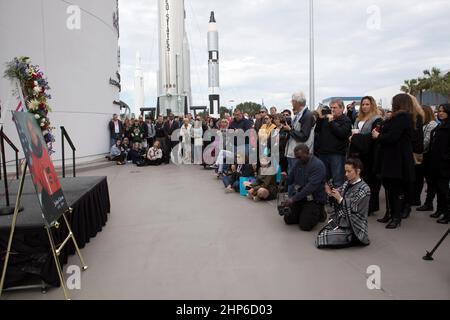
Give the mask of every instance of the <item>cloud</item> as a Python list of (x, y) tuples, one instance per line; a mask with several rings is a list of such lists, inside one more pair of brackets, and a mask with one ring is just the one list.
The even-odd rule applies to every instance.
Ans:
[[(329, 96), (360, 95), (373, 89), (402, 84), (405, 79), (419, 76), (423, 70), (436, 66), (446, 70), (450, 68), (450, 43), (448, 39), (450, 4), (447, 0), (404, 0), (400, 1), (382, 0), (341, 1), (321, 0), (315, 1), (316, 90), (316, 103)], [(208, 100), (207, 75), (207, 50), (206, 35), (210, 11), (215, 11), (219, 29), (220, 43), (222, 104), (228, 106), (243, 101), (265, 101), (266, 105), (277, 105), (280, 109), (288, 106), (292, 92), (302, 90), (309, 93), (309, 19), (308, 1), (280, 0), (219, 1), (185, 0), (187, 19), (187, 28), (191, 49), (191, 74), (194, 105), (206, 105)], [(158, 67), (158, 19), (156, 1), (138, 0), (120, 0), (120, 7), (123, 98), (133, 106), (134, 69), (136, 52), (140, 51), (143, 58), (146, 84), (146, 105), (156, 106), (156, 74)], [(368, 28), (368, 19), (377, 19), (380, 28)]]

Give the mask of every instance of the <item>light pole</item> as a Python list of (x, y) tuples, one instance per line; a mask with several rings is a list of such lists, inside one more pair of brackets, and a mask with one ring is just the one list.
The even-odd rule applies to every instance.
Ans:
[(231, 113), (233, 113), (234, 112), (233, 107), (234, 109), (233, 104), (236, 102), (233, 100), (229, 100), (229, 104), (231, 109)]
[(313, 110), (315, 109), (315, 80), (314, 55), (314, 11), (313, 0), (309, 0), (310, 10), (310, 109)]

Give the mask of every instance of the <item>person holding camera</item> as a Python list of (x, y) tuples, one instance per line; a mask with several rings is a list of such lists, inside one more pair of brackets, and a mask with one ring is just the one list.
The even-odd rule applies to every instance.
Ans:
[[(315, 120), (313, 114), (306, 106), (307, 101), (304, 92), (299, 92), (294, 94), (293, 94), (291, 102), (293, 107), (294, 118), (291, 120), (291, 125), (284, 127), (289, 133), (289, 139), (286, 146), (286, 156), (288, 164), (288, 174), (289, 176), (298, 162), (294, 151), (295, 147), (301, 144), (306, 144), (311, 152), (313, 152), (314, 146), (314, 134)], [(290, 196), (293, 194), (293, 189), (292, 184), (288, 186)]]
[(328, 180), (332, 178), (335, 184), (335, 187), (341, 187), (344, 183), (344, 166), (349, 143), (349, 138), (352, 133), (352, 122), (344, 113), (345, 106), (342, 100), (337, 99), (330, 102), (331, 114), (327, 115), (321, 113), (317, 122), (315, 132), (319, 135), (317, 141), (319, 152), (319, 157), (323, 162), (327, 169), (327, 178)]
[(347, 180), (342, 187), (338, 189), (332, 188), (332, 186), (326, 185), (326, 192), (333, 201), (333, 211), (331, 215), (329, 223), (320, 231), (317, 237), (316, 245), (319, 249), (324, 248), (334, 248), (347, 247), (355, 245), (369, 245), (370, 243), (368, 236), (368, 217), (370, 197), (370, 188), (361, 178), (361, 173), (363, 169), (362, 162), (358, 159), (348, 159), (345, 164), (345, 173)]
[(318, 223), (326, 220), (326, 213), (324, 208), (327, 198), (325, 192), (326, 171), (325, 166), (321, 160), (315, 156), (310, 154), (310, 148), (305, 144), (300, 144), (294, 148), (294, 153), (298, 162), (288, 176), (288, 185), (293, 185), (295, 190), (294, 195), (289, 197), (280, 213), (284, 216), (285, 223), (289, 225), (298, 224), (301, 230), (306, 231), (311, 231)]

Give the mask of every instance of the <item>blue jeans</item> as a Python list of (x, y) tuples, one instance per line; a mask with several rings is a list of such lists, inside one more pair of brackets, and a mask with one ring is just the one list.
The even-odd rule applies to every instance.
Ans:
[[(290, 176), (293, 169), (298, 162), (299, 160), (295, 158), (287, 158), (288, 164), (288, 175)], [(293, 196), (295, 192), (294, 187), (293, 185), (288, 185), (288, 193), (289, 197), (291, 197)]]
[(339, 187), (343, 185), (345, 181), (345, 159), (346, 159), (345, 155), (337, 154), (320, 154), (319, 157), (321, 161), (325, 164), (327, 172), (327, 181), (333, 178), (333, 184), (335, 187)]
[(231, 182), (231, 180), (229, 176), (224, 176), (223, 178), (223, 182), (226, 188), (227, 187), (230, 185), (231, 185), (233, 189), (237, 192), (239, 192), (240, 184), (240, 182), (239, 181), (235, 181), (232, 185)]

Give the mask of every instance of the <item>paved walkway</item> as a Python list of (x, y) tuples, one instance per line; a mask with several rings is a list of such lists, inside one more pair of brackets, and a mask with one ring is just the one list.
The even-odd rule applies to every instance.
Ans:
[[(212, 173), (195, 166), (181, 167), (139, 168), (132, 166), (116, 166), (83, 173), (83, 175), (107, 175), (109, 181), (112, 210), (107, 227), (83, 251), (90, 269), (82, 275), (82, 290), (70, 292), (73, 299), (450, 299), (450, 238), (441, 246), (433, 263), (421, 260), (426, 250), (431, 248), (445, 232), (449, 226), (438, 225), (427, 214), (414, 212), (399, 230), (386, 230), (374, 217), (370, 217), (370, 238), (372, 243), (369, 247), (338, 250), (317, 250), (313, 243), (319, 227), (310, 233), (303, 232), (294, 226), (286, 226), (276, 211), (275, 203), (255, 203), (242, 198), (236, 194), (225, 194), (221, 183), (214, 178)], [(62, 291), (53, 288), (44, 296), (38, 291), (10, 293), (4, 295), (5, 299), (63, 299)], [(380, 266), (382, 290), (368, 290), (366, 269), (372, 265)], [(77, 258), (72, 256), (68, 264), (78, 264)]]

